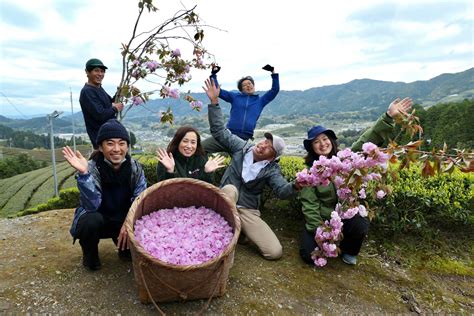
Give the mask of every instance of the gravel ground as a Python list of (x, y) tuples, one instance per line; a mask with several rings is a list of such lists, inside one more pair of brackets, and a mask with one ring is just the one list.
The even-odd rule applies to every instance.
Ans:
[[(285, 256), (279, 261), (267, 261), (261, 258), (252, 246), (237, 245), (234, 265), (231, 270), (226, 295), (212, 300), (204, 314), (271, 314), (280, 315), (360, 313), (474, 313), (474, 276), (436, 275), (410, 268), (381, 257), (369, 241), (360, 256), (360, 264), (354, 267), (347, 266), (335, 258), (323, 269), (316, 269), (305, 264), (298, 258), (298, 233), (288, 228), (271, 226), (276, 230), (285, 250)], [(0, 314), (35, 313), (63, 314), (140, 315), (157, 314), (156, 308), (152, 304), (144, 305), (139, 301), (131, 262), (120, 261), (112, 241), (105, 240), (100, 243), (100, 253), (103, 266), (100, 271), (89, 272), (81, 265), (81, 250), (78, 244), (73, 245), (68, 231), (73, 210), (58, 210), (12, 219), (0, 219)], [(192, 314), (198, 312), (205, 306), (206, 300), (159, 304), (167, 314)]]

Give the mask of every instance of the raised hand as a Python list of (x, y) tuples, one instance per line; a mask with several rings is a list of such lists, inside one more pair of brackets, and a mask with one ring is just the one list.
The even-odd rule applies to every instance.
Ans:
[(274, 67), (268, 64), (263, 67), (261, 68), (264, 70), (269, 71), (273, 73), (274, 71)]
[(213, 75), (217, 74), (220, 71), (221, 67), (216, 64), (212, 63), (214, 64), (211, 64), (211, 74)]
[(225, 159), (225, 157), (218, 155), (214, 156), (216, 157), (212, 157), (206, 162), (204, 170), (206, 173), (210, 173), (216, 170), (225, 166), (223, 163)]
[(168, 173), (174, 173), (175, 163), (172, 153), (168, 153), (167, 151), (161, 148), (157, 148), (159, 149), (156, 151), (159, 161), (159, 163), (163, 164), (163, 165), (166, 169)]
[(205, 82), (205, 87), (203, 87), (203, 89), (206, 93), (212, 105), (213, 104), (218, 104), (218, 98), (220, 91), (220, 87), (216, 86), (216, 84), (214, 80), (206, 79)]
[(64, 157), (71, 166), (76, 169), (79, 173), (84, 174), (88, 173), (88, 164), (87, 159), (83, 157), (81, 153), (78, 151), (75, 152), (68, 146), (64, 147), (62, 151)]
[(411, 109), (413, 102), (411, 98), (406, 97), (402, 100), (400, 100), (400, 98), (395, 99), (389, 106), (387, 110), (387, 114), (391, 117), (393, 118), (401, 114), (403, 115), (407, 115), (409, 114), (407, 112)]

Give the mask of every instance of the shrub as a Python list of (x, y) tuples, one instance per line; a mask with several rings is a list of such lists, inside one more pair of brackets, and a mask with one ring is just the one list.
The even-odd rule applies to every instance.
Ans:
[(382, 202), (384, 210), (378, 213), (376, 224), (384, 226), (395, 232), (422, 231), (434, 227), (462, 224), (474, 225), (472, 212), (474, 204), (473, 176), (459, 172), (451, 174), (443, 174), (427, 178), (421, 178), (419, 168), (403, 169), (398, 174), (399, 179), (391, 183), (394, 191)]
[(142, 165), (144, 172), (148, 187), (157, 182), (157, 174), (156, 167), (157, 169), (158, 160), (156, 157), (152, 156), (142, 156), (136, 160)]
[[(450, 175), (444, 174), (428, 178), (421, 177), (419, 169), (414, 167), (399, 171), (397, 181), (389, 181), (393, 190), (385, 200), (369, 201), (369, 205), (378, 205), (383, 209), (377, 213), (374, 221), (375, 225), (393, 232), (423, 232), (435, 227), (458, 225), (474, 225), (474, 217), (473, 213), (474, 205), (474, 176), (470, 174), (463, 174), (457, 171)], [(61, 190), (59, 198), (52, 198), (48, 202), (24, 211), (21, 215), (54, 209), (73, 208), (79, 206), (79, 191), (76, 187), (67, 189)], [(293, 181), (297, 172), (301, 171), (305, 166), (302, 157), (281, 157), (280, 164), (283, 176), (289, 181)], [(156, 171), (157, 159), (153, 157), (143, 157), (139, 160), (142, 165), (149, 185), (156, 183)], [(286, 203), (277, 205), (283, 205), (296, 215), (301, 212), (301, 205), (296, 196)], [(274, 197), (270, 189), (266, 189), (262, 195), (262, 206), (267, 201), (275, 202)], [(215, 184), (219, 183), (225, 168), (217, 170), (215, 177)], [(229, 159), (225, 159), (228, 165)]]
[(51, 210), (56, 209), (74, 208), (79, 206), (79, 200), (80, 194), (78, 188), (74, 187), (72, 188), (64, 189), (59, 192), (59, 197), (54, 197), (50, 199), (45, 203), (40, 204), (32, 208), (30, 208), (18, 214), (20, 216)]

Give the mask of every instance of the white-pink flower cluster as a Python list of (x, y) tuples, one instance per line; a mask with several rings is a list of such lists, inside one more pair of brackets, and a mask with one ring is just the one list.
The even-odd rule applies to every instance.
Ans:
[(233, 229), (223, 217), (213, 210), (203, 207), (196, 208), (192, 206), (184, 208), (163, 209), (149, 214), (136, 221), (134, 234), (136, 239), (143, 248), (153, 257), (165, 262), (178, 265), (197, 265), (208, 261), (220, 255), (227, 247), (230, 243), (233, 237)]
[(137, 106), (144, 103), (143, 98), (139, 96), (133, 96), (132, 99), (132, 104), (135, 106)]
[(203, 107), (203, 103), (201, 101), (195, 100), (196, 101), (192, 101), (191, 100), (190, 105), (192, 109), (197, 111), (201, 111)]
[(137, 59), (132, 62), (131, 75), (131, 76), (137, 80), (141, 78), (144, 78), (149, 74), (153, 73), (162, 66), (161, 65), (158, 61), (153, 60), (149, 60), (141, 61)]
[(337, 257), (337, 248), (336, 243), (342, 239), (342, 219), (349, 219), (358, 214), (363, 217), (367, 216), (368, 212), (365, 206), (360, 203), (360, 200), (365, 200), (370, 193), (379, 199), (383, 198), (386, 194), (382, 189), (375, 192), (368, 192), (369, 187), (368, 184), (372, 181), (380, 181), (382, 178), (381, 174), (386, 172), (388, 163), (388, 155), (384, 153), (373, 143), (365, 143), (362, 147), (363, 153), (352, 152), (349, 148), (338, 152), (336, 156), (329, 158), (321, 155), (318, 160), (314, 161), (313, 165), (309, 170), (305, 169), (296, 175), (296, 181), (303, 186), (326, 186), (333, 182), (336, 189), (338, 200), (335, 210), (331, 215), (331, 220), (326, 222), (321, 226), (317, 228), (315, 238), (318, 246), (313, 253), (313, 259), (316, 266), (324, 266), (327, 262), (326, 257)]
[(176, 99), (177, 99), (180, 97), (180, 93), (178, 89), (173, 89), (168, 86), (164, 85), (163, 85), (161, 90), (162, 94), (166, 97), (170, 97)]

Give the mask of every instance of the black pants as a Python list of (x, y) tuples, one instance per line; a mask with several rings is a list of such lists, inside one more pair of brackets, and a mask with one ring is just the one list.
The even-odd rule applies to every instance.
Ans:
[(123, 222), (111, 221), (106, 219), (101, 213), (97, 212), (93, 212), (91, 213), (87, 213), (81, 216), (78, 222), (77, 227), (77, 236), (76, 236), (84, 250), (88, 251), (89, 250), (94, 252), (98, 250), (97, 249), (100, 239), (112, 238), (112, 239), (116, 245)]
[[(350, 219), (343, 220), (343, 233), (344, 237), (339, 246), (342, 252), (354, 256), (359, 254), (363, 241), (368, 232), (369, 226), (369, 221), (365, 218), (357, 215)], [(311, 254), (317, 246), (315, 239), (315, 233), (311, 233), (304, 229), (301, 242), (300, 251), (301, 258), (306, 262), (310, 264), (315, 264), (311, 258)]]

